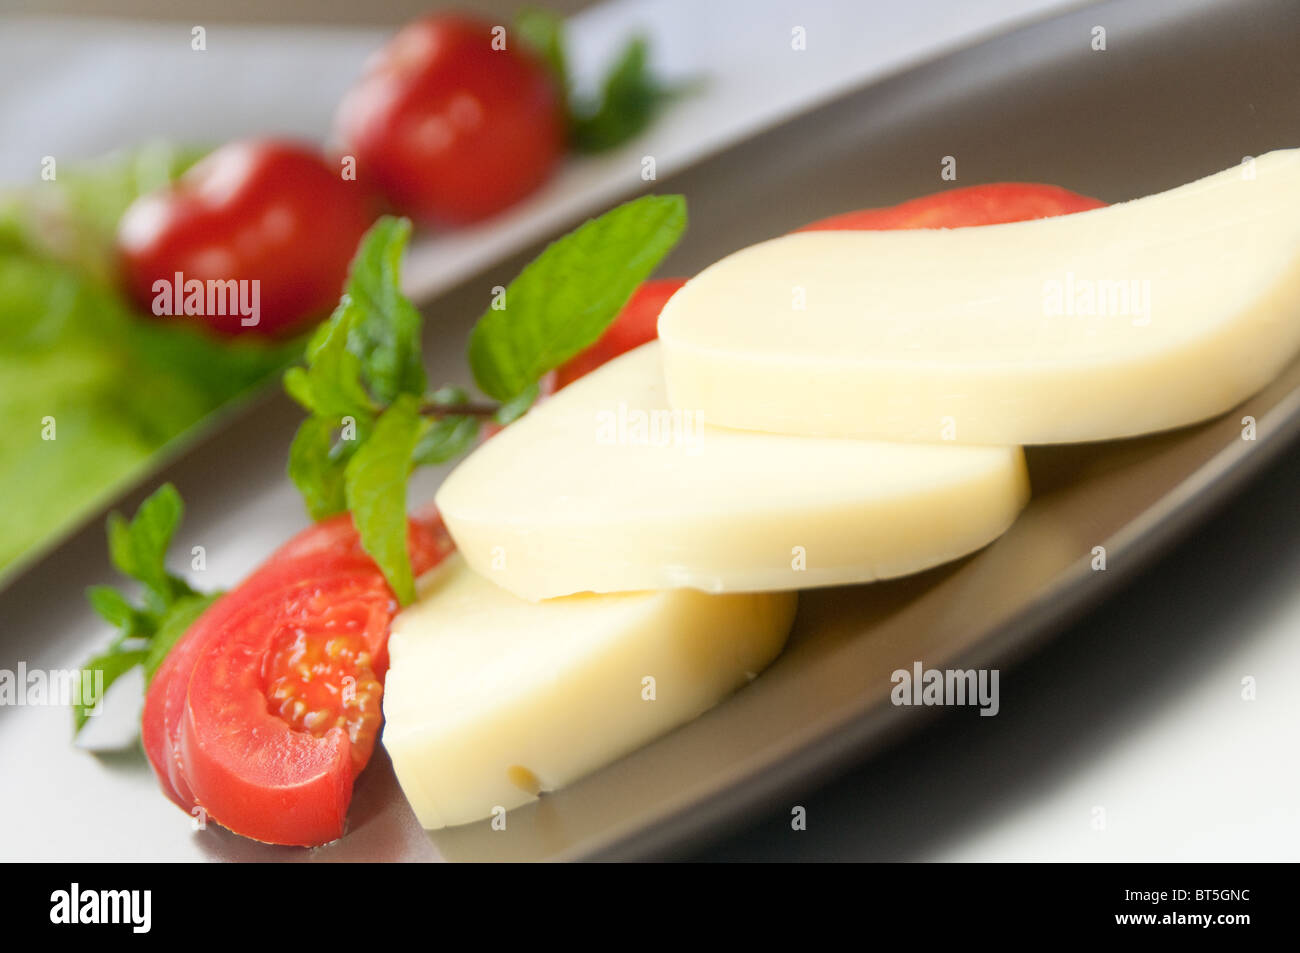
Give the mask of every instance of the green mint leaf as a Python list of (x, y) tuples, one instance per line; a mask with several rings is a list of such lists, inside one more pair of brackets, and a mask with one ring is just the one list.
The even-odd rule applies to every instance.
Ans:
[(375, 413), (375, 407), (362, 382), (361, 358), (348, 347), (352, 326), (358, 318), (358, 311), (345, 299), (330, 317), (317, 328), (306, 349), (307, 368), (290, 368), (285, 374), (285, 387), (290, 396), (310, 411), (324, 417), (336, 419), (368, 420)]
[(110, 558), (118, 570), (143, 584), (150, 607), (156, 612), (163, 612), (172, 599), (193, 592), (186, 583), (168, 573), (165, 567), (165, 557), (172, 538), (183, 514), (183, 503), (178, 492), (172, 484), (166, 483), (142, 502), (134, 518), (129, 522), (117, 512), (111, 513), (107, 524)]
[[(302, 421), (290, 447), (288, 467), (288, 474), (297, 487), (313, 520), (319, 521), (347, 509), (344, 485), (344, 473), (351, 452), (340, 452), (335, 444), (333, 423), (326, 418), (314, 416)], [(345, 442), (340, 442), (339, 447), (346, 447)]]
[[(144, 584), (146, 609), (134, 607), (122, 593), (107, 585), (91, 586), (86, 592), (91, 605), (104, 618), (120, 630), (109, 649), (84, 666), (89, 673), (101, 672), (104, 692), (121, 675), (143, 662), (149, 678), (181, 635), (216, 597), (199, 594), (183, 580), (165, 570), (166, 551), (183, 515), (183, 502), (173, 484), (163, 484), (143, 502), (129, 522), (118, 512), (111, 513), (107, 526), (111, 561), (120, 571)], [(89, 700), (84, 693), (74, 705), (75, 731), (80, 731), (94, 706), (103, 698), (92, 687)], [(128, 640), (135, 641), (130, 649), (123, 647)]]
[(483, 392), (501, 402), (511, 402), (547, 373), (598, 340), (634, 291), (678, 241), (687, 222), (685, 200), (680, 196), (643, 196), (619, 206), (552, 243), (506, 287), (504, 309), (488, 309), (479, 319), (470, 337), (469, 360), (477, 384)]
[(415, 598), (414, 578), (408, 548), (406, 493), (414, 451), (427, 423), (420, 415), (420, 397), (403, 393), (377, 419), (373, 432), (348, 461), (345, 472), (346, 500), (364, 549), (376, 562), (402, 605), (410, 604)]
[(651, 72), (648, 63), (648, 43), (644, 37), (635, 37), (627, 44), (604, 81), (598, 103), (579, 104), (571, 123), (571, 136), (573, 147), (582, 152), (595, 153), (606, 151), (629, 141), (648, 127), (663, 106), (677, 95), (675, 91), (661, 84)]
[(543, 61), (566, 100), (570, 145), (578, 151), (592, 153), (607, 151), (634, 138), (647, 128), (665, 105), (682, 94), (686, 87), (664, 85), (654, 76), (649, 67), (649, 46), (645, 36), (636, 36), (628, 41), (602, 80), (598, 95), (586, 99), (573, 97), (568, 69), (563, 18), (539, 8), (526, 8), (516, 15), (515, 28), (525, 44)]
[(435, 408), (441, 408), (464, 405), (468, 403), (470, 399), (468, 392), (463, 388), (452, 385), (445, 385), (426, 395), (425, 400)]
[(309, 412), (314, 412), (315, 400), (311, 379), (306, 369), (299, 366), (287, 368), (283, 377), (283, 383), (286, 393), (299, 405)]
[(411, 234), (411, 223), (408, 219), (386, 216), (377, 220), (363, 237), (351, 265), (342, 307), (355, 312), (349, 324), (349, 349), (359, 358), (361, 374), (370, 393), (380, 405), (388, 405), (401, 393), (421, 394), (427, 385), (421, 354), (420, 341), (422, 322), (419, 312), (400, 290), (401, 259)]
[(86, 592), (88, 600), (97, 613), (108, 622), (122, 631), (124, 638), (148, 634), (148, 623), (145, 616), (135, 608), (119, 590), (107, 585), (96, 585), (88, 588)]
[(412, 456), (412, 463), (417, 466), (441, 464), (458, 456), (472, 445), (480, 430), (480, 421), (475, 417), (454, 415), (436, 420), (417, 441)]
[(386, 217), (379, 219), (363, 237), (351, 265), (348, 282), (339, 306), (314, 334), (306, 349), (306, 367), (290, 368), (283, 377), (287, 394), (313, 415), (299, 429), (290, 450), (288, 472), (299, 490), (313, 519), (319, 520), (346, 509), (346, 469), (357, 449), (366, 444), (381, 412), (401, 395), (421, 395), (427, 385), (420, 352), (421, 316), (400, 290), (400, 261), (412, 228), (408, 220)]
[(563, 18), (545, 9), (534, 7), (527, 7), (516, 13), (515, 28), (525, 44), (545, 63), (560, 91), (567, 91), (569, 84)]
[(178, 599), (163, 616), (145, 651), (143, 662), (147, 681), (151, 681), (173, 646), (202, 614), (222, 593), (189, 595)]
[(127, 651), (115, 650), (96, 657), (86, 664), (83, 669), (83, 679), (88, 674), (93, 680), (96, 671), (102, 672), (102, 694), (96, 691), (92, 680), (90, 687), (78, 693), (81, 697), (73, 704), (74, 726), (74, 734), (79, 733), (90, 716), (90, 713), (101, 700), (113, 683), (122, 675), (143, 662), (146, 654), (144, 650), (135, 650)]
[(495, 422), (503, 426), (511, 423), (526, 413), (531, 407), (539, 395), (541, 389), (536, 382), (527, 388), (518, 396), (500, 406), (494, 416)]

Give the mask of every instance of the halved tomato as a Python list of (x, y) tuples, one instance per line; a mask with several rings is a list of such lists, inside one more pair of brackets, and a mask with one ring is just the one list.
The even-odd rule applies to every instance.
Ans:
[[(245, 836), (274, 843), (314, 845), (340, 837), (353, 782), (371, 755), (379, 727), (382, 678), (387, 669), (387, 630), (398, 605), (379, 569), (363, 550), (348, 513), (309, 528), (285, 545), (243, 583), (214, 604), (171, 651), (151, 682), (141, 723), (147, 756), (170, 798), (187, 811), (201, 805), (212, 819)], [(424, 573), (454, 548), (435, 513), (411, 519), (408, 540), (415, 572)]]

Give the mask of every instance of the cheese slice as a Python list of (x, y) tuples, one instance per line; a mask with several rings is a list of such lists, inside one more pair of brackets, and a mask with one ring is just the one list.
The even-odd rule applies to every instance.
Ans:
[(422, 582), (421, 600), (395, 617), (389, 642), (391, 662), (385, 686), (383, 740), (399, 781), (422, 826), (432, 829), (471, 822), (533, 801), (539, 792), (556, 790), (706, 711), (764, 669), (783, 649), (795, 612), (795, 593), (709, 595), (689, 590), (580, 596), (531, 604), (516, 598), (467, 568), (455, 555)]
[(709, 427), (692, 412), (671, 412), (665, 399), (659, 344), (652, 342), (623, 355), (568, 387), (481, 446), (446, 479), (435, 499), (451, 535), (472, 568), (523, 598), (535, 600), (586, 591), (605, 592), (692, 587), (711, 592), (779, 590), (862, 582), (919, 571), (979, 549), (1005, 531), (1029, 497), (1021, 449), (885, 443), (758, 434)]
[(1276, 151), (1188, 185), (1142, 199), (1059, 218), (955, 230), (799, 233), (754, 245), (717, 262), (685, 285), (666, 305), (658, 323), (672, 405), (698, 409), (714, 424), (771, 432), (1020, 445), (1109, 439), (1178, 427), (1225, 412), (1264, 385), (1300, 351), (1300, 150)]

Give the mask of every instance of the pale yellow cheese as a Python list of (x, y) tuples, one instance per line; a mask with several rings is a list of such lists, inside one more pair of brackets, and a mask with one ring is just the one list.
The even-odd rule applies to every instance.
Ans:
[(556, 790), (706, 711), (764, 669), (782, 650), (795, 613), (795, 593), (709, 595), (691, 590), (579, 596), (537, 603), (522, 601), (477, 575), (456, 555), (422, 582), (420, 601), (394, 618), (390, 643), (391, 665), (385, 685), (383, 740), (402, 788), (423, 827), (431, 829), (466, 823), (507, 811), (534, 799), (539, 791)]
[(449, 476), (436, 496), (437, 505), (458, 547), (474, 569), (525, 599), (539, 599), (575, 593), (692, 587), (711, 592), (779, 590), (862, 582), (919, 571), (981, 548), (1008, 528), (1029, 496), (1021, 449), (904, 444), (758, 434), (712, 428), (689, 413), (672, 415), (666, 407), (658, 343), (653, 342), (624, 355), (576, 382), (482, 445)]
[(1110, 439), (1185, 425), (1226, 411), (1268, 383), (1300, 350), (1300, 150), (1271, 153), (1172, 191), (1097, 210), (1039, 221), (950, 230), (798, 233), (758, 244), (724, 258), (687, 283), (665, 306), (659, 323), (669, 395), (674, 405), (698, 409), (714, 424), (771, 432), (1018, 445)]

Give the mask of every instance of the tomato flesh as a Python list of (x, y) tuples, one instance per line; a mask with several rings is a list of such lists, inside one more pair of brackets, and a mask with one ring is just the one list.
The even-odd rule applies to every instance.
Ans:
[[(174, 648), (156, 674), (146, 697), (142, 734), (147, 755), (169, 798), (188, 811), (201, 806), (213, 820), (246, 837), (281, 844), (317, 845), (341, 836), (353, 782), (371, 756), (381, 723), (382, 678), (387, 669), (387, 631), (398, 606), (379, 569), (364, 552), (348, 513), (309, 528), (282, 547), (241, 585), (212, 605)], [(423, 574), (450, 552), (453, 546), (434, 512), (412, 518), (408, 538), (414, 570)]]

